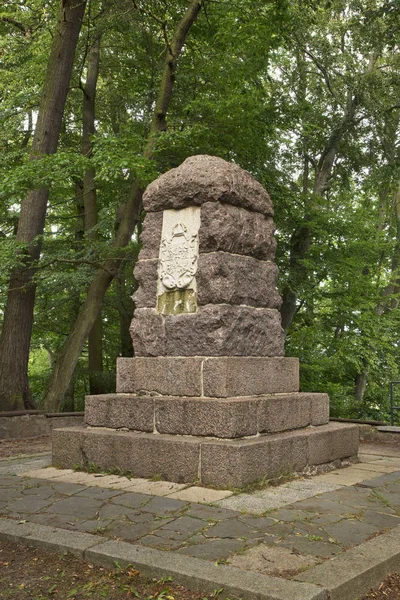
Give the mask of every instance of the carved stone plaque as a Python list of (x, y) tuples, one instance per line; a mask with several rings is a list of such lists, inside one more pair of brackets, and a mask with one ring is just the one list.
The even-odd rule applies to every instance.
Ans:
[(179, 210), (166, 210), (163, 214), (163, 223), (159, 256), (157, 295), (157, 306), (160, 313), (165, 314), (177, 314), (191, 312), (195, 312), (197, 308), (196, 295), (196, 284), (195, 275), (197, 270), (198, 254), (198, 232), (200, 224), (200, 207), (190, 207)]

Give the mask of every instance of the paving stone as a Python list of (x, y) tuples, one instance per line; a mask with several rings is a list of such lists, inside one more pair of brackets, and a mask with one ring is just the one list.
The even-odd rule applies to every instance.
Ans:
[(54, 479), (51, 483), (52, 488), (57, 492), (63, 495), (72, 496), (88, 488), (85, 485), (62, 482), (57, 483)]
[(282, 521), (291, 522), (302, 521), (306, 521), (310, 519), (309, 513), (293, 508), (287, 507), (289, 508), (283, 508), (269, 513), (270, 516), (277, 520)]
[(196, 517), (202, 519), (214, 521), (219, 521), (234, 518), (241, 515), (241, 513), (237, 511), (222, 508), (206, 506), (204, 505), (192, 503), (188, 510), (185, 514), (189, 516)]
[(350, 505), (344, 504), (326, 499), (326, 496), (322, 499), (317, 497), (297, 502), (293, 507), (295, 510), (299, 510), (321, 514), (321, 513), (336, 514), (344, 516), (348, 514), (354, 514), (354, 507)]
[(19, 458), (0, 462), (0, 475), (19, 475), (29, 470), (39, 469), (48, 466), (51, 462), (51, 454), (44, 456), (40, 458), (31, 458), (23, 459)]
[(245, 511), (250, 513), (261, 514), (267, 511), (279, 508), (314, 496), (314, 492), (308, 489), (292, 489), (285, 486), (280, 486), (249, 494), (239, 494), (225, 499), (217, 503), (220, 507), (230, 508), (234, 510)]
[(232, 492), (228, 490), (216, 490), (195, 486), (191, 486), (191, 487), (169, 494), (168, 497), (173, 498), (184, 501), (202, 503), (211, 503), (216, 502), (225, 498), (232, 496)]
[(187, 486), (184, 484), (179, 484), (171, 482), (165, 481), (154, 482), (145, 480), (139, 483), (134, 483), (130, 486), (126, 488), (126, 491), (132, 491), (136, 493), (148, 494), (149, 495), (162, 496), (173, 495), (170, 497), (174, 497), (174, 492), (178, 492)]
[(306, 537), (297, 537), (293, 542), (293, 550), (302, 554), (306, 554), (318, 557), (327, 559), (337, 555), (341, 553), (342, 549), (338, 544), (321, 541), (311, 540)]
[(130, 509), (123, 505), (119, 505), (110, 503), (105, 504), (99, 509), (98, 513), (101, 518), (105, 518), (128, 519), (136, 523), (141, 522), (149, 521), (153, 519), (153, 515), (150, 513), (143, 513), (135, 509)]
[(39, 511), (46, 507), (50, 506), (51, 502), (42, 499), (30, 496), (25, 498), (20, 499), (7, 505), (9, 511), (17, 512), (34, 513)]
[(212, 526), (206, 531), (204, 533), (205, 537), (210, 538), (230, 538), (235, 539), (242, 538), (253, 537), (255, 531), (247, 525), (236, 519), (232, 519), (225, 521), (221, 522), (216, 525)]
[(7, 506), (7, 502), (4, 502), (0, 501), (0, 511)]
[(92, 533), (98, 533), (102, 535), (107, 535), (106, 529), (112, 524), (112, 520), (108, 519), (92, 519), (84, 521), (80, 521), (75, 524), (75, 529), (80, 531), (84, 531)]
[(62, 470), (52, 467), (43, 468), (34, 470), (30, 470), (21, 474), (21, 476), (27, 477), (31, 477), (43, 479), (50, 479), (57, 478), (63, 475), (67, 474), (66, 471), (70, 474), (74, 473), (74, 471), (70, 469), (66, 470)]
[(52, 487), (45, 485), (40, 487), (36, 486), (22, 490), (22, 496), (26, 497), (27, 496), (33, 496), (37, 498), (45, 499), (52, 498), (55, 500), (61, 498), (61, 494), (57, 493)]
[(107, 529), (107, 536), (114, 536), (120, 539), (124, 539), (134, 541), (136, 541), (145, 536), (149, 534), (155, 530), (160, 526), (160, 521), (151, 520), (147, 522), (135, 524), (130, 524), (118, 522), (113, 522)]
[(293, 531), (294, 527), (292, 524), (286, 523), (278, 523), (269, 527), (268, 532), (271, 535), (280, 537), (284, 537), (291, 534)]
[(77, 524), (83, 520), (72, 515), (55, 514), (43, 513), (37, 513), (30, 516), (26, 519), (30, 522), (57, 527), (63, 529), (75, 529)]
[(47, 509), (48, 512), (53, 513), (74, 515), (78, 517), (93, 517), (102, 505), (102, 502), (91, 498), (87, 498), (74, 496), (56, 502)]
[(181, 501), (170, 498), (163, 498), (155, 497), (148, 502), (142, 509), (143, 511), (150, 512), (158, 514), (165, 514), (178, 511), (185, 507), (188, 504)]
[(261, 544), (256, 547), (247, 550), (242, 554), (231, 557), (228, 559), (229, 564), (238, 568), (247, 570), (256, 571), (266, 574), (285, 577), (292, 576), (320, 562), (316, 557), (308, 555), (304, 556), (294, 553), (289, 549), (269, 546), (265, 544)]
[(288, 483), (283, 487), (286, 489), (290, 489), (310, 492), (310, 495), (315, 495), (334, 490), (341, 489), (342, 486), (334, 483), (324, 482), (326, 481), (320, 481), (318, 477), (314, 477), (305, 479), (297, 479)]
[(175, 532), (179, 532), (183, 534), (192, 534), (197, 531), (209, 525), (206, 521), (188, 516), (184, 516), (179, 518), (178, 518), (171, 521), (167, 524), (162, 527), (161, 530), (166, 530)]
[(0, 491), (0, 501), (4, 502), (8, 502), (19, 498), (21, 494), (21, 490), (12, 488), (1, 488)]
[(112, 504), (120, 504), (129, 508), (136, 508), (140, 507), (153, 498), (148, 495), (143, 494), (129, 493), (125, 493), (112, 499)]
[(325, 527), (325, 531), (339, 544), (345, 547), (349, 547), (360, 544), (370, 538), (379, 531), (379, 528), (368, 523), (364, 523), (357, 520), (346, 519), (337, 523), (328, 525)]
[(200, 558), (207, 560), (214, 561), (220, 559), (226, 559), (232, 552), (238, 552), (241, 548), (245, 547), (245, 543), (242, 541), (230, 539), (225, 539), (219, 540), (211, 540), (202, 544), (192, 545), (177, 551), (182, 554)]
[(136, 478), (130, 478), (122, 476), (112, 475), (106, 475), (96, 474), (93, 481), (93, 485), (113, 489), (119, 489), (123, 490), (131, 486), (136, 482), (144, 482), (148, 480)]
[(91, 488), (86, 488), (76, 494), (76, 497), (84, 497), (97, 499), (104, 500), (115, 497), (123, 493), (122, 491), (116, 490), (111, 490), (106, 488), (98, 487), (89, 487)]
[(321, 527), (323, 527), (326, 525), (338, 522), (339, 521), (343, 518), (341, 515), (339, 515), (321, 514), (323, 515), (318, 515), (314, 516), (310, 515), (310, 518), (311, 522)]
[(362, 521), (370, 524), (375, 526), (380, 529), (393, 528), (400, 525), (400, 516), (385, 514), (372, 510), (364, 510), (362, 516)]
[(21, 486), (23, 483), (19, 477), (15, 475), (4, 475), (0, 476), (0, 488), (5, 487)]
[(362, 483), (363, 487), (371, 487), (369, 488), (383, 487), (389, 484), (400, 481), (400, 475), (398, 472), (394, 472), (394, 473), (382, 475), (374, 478), (366, 478)]
[(369, 477), (368, 472), (350, 467), (345, 468), (347, 469), (341, 469), (337, 471), (332, 471), (328, 473), (321, 475), (317, 476), (318, 481), (328, 483), (335, 484), (341, 486), (351, 486), (362, 482)]
[(273, 518), (264, 517), (250, 516), (245, 515), (238, 518), (240, 521), (253, 528), (260, 531), (264, 531), (268, 529), (272, 525), (276, 524), (276, 520)]
[(357, 465), (357, 469), (359, 470), (370, 471), (370, 472), (379, 474), (390, 473), (398, 471), (398, 470), (397, 466), (385, 466), (381, 465), (377, 462), (378, 463), (373, 463), (367, 462), (369, 463), (362, 463)]

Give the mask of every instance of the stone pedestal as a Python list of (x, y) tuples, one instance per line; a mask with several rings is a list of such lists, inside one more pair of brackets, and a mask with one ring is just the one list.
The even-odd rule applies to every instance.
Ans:
[(134, 297), (136, 308), (131, 328), (135, 357), (117, 359), (117, 393), (86, 397), (85, 418), (86, 428), (59, 429), (53, 435), (53, 465), (64, 467), (94, 464), (105, 469), (118, 467), (140, 477), (159, 475), (170, 481), (239, 487), (265, 476), (270, 477), (357, 456), (358, 447), (358, 426), (329, 423), (329, 400), (327, 394), (299, 393), (299, 367), (297, 359), (284, 357), (284, 340), (279, 311), (281, 300), (276, 287), (277, 269), (274, 263), (275, 247), (272, 203), (267, 193), (249, 174), (236, 166), (214, 157), (198, 156), (186, 160), (180, 167), (165, 174), (149, 186), (144, 196), (145, 218), (142, 237), (143, 246), (134, 273), (140, 287)]

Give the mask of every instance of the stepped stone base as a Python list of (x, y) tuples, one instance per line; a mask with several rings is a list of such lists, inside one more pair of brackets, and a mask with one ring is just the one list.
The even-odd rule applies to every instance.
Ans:
[(60, 468), (87, 467), (92, 463), (103, 469), (116, 468), (130, 472), (139, 477), (150, 477), (156, 474), (167, 480), (182, 483), (198, 482), (219, 487), (241, 487), (265, 476), (272, 477), (286, 472), (301, 471), (311, 466), (324, 464), (340, 459), (356, 457), (358, 449), (358, 426), (339, 423), (330, 424), (282, 433), (265, 435), (248, 439), (224, 440), (207, 437), (201, 437), (119, 431), (110, 429), (77, 427), (58, 429), (53, 432), (53, 465)]
[(172, 357), (139, 357), (130, 358), (117, 358), (117, 393), (131, 393), (152, 395), (208, 397), (224, 398), (295, 392), (299, 391), (299, 362), (297, 358), (287, 357), (256, 357), (248, 356), (208, 357), (200, 356), (188, 357), (184, 356)]
[(327, 394), (313, 393), (294, 393), (286, 394), (267, 395), (262, 397), (221, 398), (140, 396), (129, 394), (111, 394), (87, 396), (85, 404), (85, 424), (95, 427), (123, 428), (138, 431), (166, 434), (204, 436), (233, 439), (267, 433), (275, 433), (302, 428), (312, 425), (323, 425), (329, 423), (329, 398)]

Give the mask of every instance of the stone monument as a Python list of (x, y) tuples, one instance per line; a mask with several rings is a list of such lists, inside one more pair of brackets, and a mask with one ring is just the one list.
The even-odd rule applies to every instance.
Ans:
[(119, 468), (140, 477), (158, 476), (173, 482), (195, 482), (224, 487), (239, 487), (265, 476), (270, 477), (289, 471), (301, 471), (316, 465), (339, 464), (342, 459), (356, 457), (358, 450), (358, 429), (355, 425), (329, 423), (329, 399), (326, 393), (299, 393), (299, 359), (284, 357), (284, 339), (279, 310), (281, 299), (276, 288), (277, 274), (272, 203), (266, 191), (248, 172), (219, 158), (199, 155), (189, 158), (178, 168), (165, 173), (147, 188), (143, 200), (146, 215), (141, 238), (143, 245), (135, 270), (139, 286), (134, 298), (136, 309), (131, 328), (135, 357), (117, 359), (117, 394), (87, 396), (85, 410), (85, 427), (58, 429), (53, 433), (53, 464), (64, 468), (92, 463), (104, 469)]

